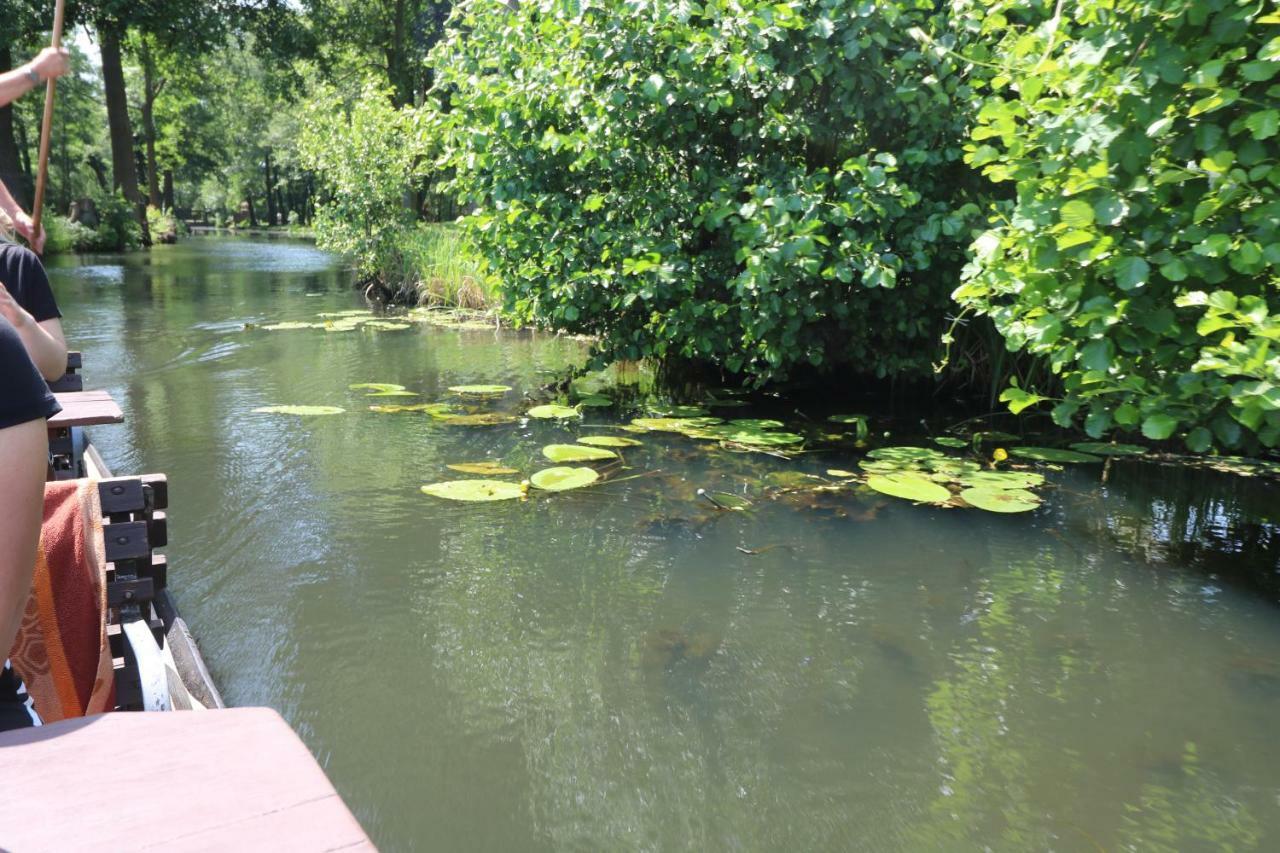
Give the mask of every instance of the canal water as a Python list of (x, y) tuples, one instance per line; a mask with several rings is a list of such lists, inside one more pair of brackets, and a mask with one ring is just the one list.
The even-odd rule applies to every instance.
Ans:
[[(113, 391), (128, 422), (92, 431), (107, 463), (119, 472), (167, 472), (171, 484), (170, 583), (228, 703), (276, 707), (303, 737), (374, 840), (387, 850), (1224, 850), (1280, 847), (1280, 532), (1276, 483), (1133, 461), (1050, 470), (1044, 506), (1022, 516), (929, 508), (849, 492), (812, 499), (759, 499), (748, 512), (716, 512), (696, 488), (760, 495), (759, 483), (780, 471), (857, 467), (854, 450), (785, 459), (716, 451), (677, 435), (646, 434), (625, 456), (631, 479), (526, 502), (460, 505), (421, 494), (422, 484), (457, 478), (445, 465), (489, 459), (536, 471), (541, 445), (589, 433), (618, 415), (595, 409), (578, 425), (531, 421), (496, 427), (450, 427), (421, 414), (374, 414), (354, 382), (400, 383), (429, 401), (447, 399), (449, 385), (496, 382), (515, 389), (492, 407), (516, 411), (521, 399), (584, 361), (583, 343), (534, 333), (448, 328), (345, 332), (246, 328), (363, 307), (340, 263), (305, 243), (198, 238), (143, 254), (63, 260), (51, 273), (73, 346), (84, 350), (88, 385)], [(340, 405), (347, 413), (309, 419), (253, 412), (260, 406)]]

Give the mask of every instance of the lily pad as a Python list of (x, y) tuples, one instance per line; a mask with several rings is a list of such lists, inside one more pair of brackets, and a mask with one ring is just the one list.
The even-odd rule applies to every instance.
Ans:
[(972, 507), (992, 512), (1009, 513), (1025, 512), (1036, 509), (1040, 504), (1040, 499), (1032, 492), (1021, 489), (1008, 489), (975, 487), (964, 489), (959, 496)]
[(811, 487), (827, 484), (824, 479), (815, 475), (794, 471), (775, 471), (767, 474), (764, 479), (768, 484), (782, 488), (791, 489)]
[(711, 501), (718, 509), (729, 511), (745, 511), (753, 505), (751, 501), (744, 497), (733, 493), (718, 491), (705, 492), (700, 490), (700, 494)]
[(976, 473), (966, 475), (960, 478), (960, 482), (966, 487), (984, 490), (1025, 490), (1043, 485), (1045, 478), (1039, 473), (1027, 471), (981, 471)]
[(323, 312), (316, 315), (321, 318), (340, 318), (363, 317), (373, 317), (373, 311), (366, 309), (352, 309), (335, 312)]
[(386, 331), (405, 330), (411, 328), (411, 324), (407, 323), (376, 320), (364, 322), (363, 328)]
[(1072, 450), (1056, 448), (1032, 447), (1013, 447), (1008, 449), (1009, 454), (1017, 457), (1039, 461), (1058, 463), (1094, 463), (1103, 461), (1099, 456)]
[(743, 408), (750, 405), (747, 401), (738, 399), (713, 399), (706, 400), (705, 405), (711, 408)]
[(472, 414), (454, 415), (446, 414), (439, 416), (445, 424), (457, 426), (492, 426), (516, 423), (519, 419), (513, 415), (502, 413), (476, 413)]
[(350, 390), (366, 390), (372, 392), (381, 392), (404, 391), (406, 386), (390, 383), (371, 383), (356, 383), (348, 386)]
[(502, 481), (478, 479), (453, 481), (425, 485), (420, 488), (423, 493), (448, 500), (476, 502), (488, 502), (521, 498), (525, 493), (520, 484)]
[(1146, 448), (1137, 445), (1117, 443), (1117, 444), (1098, 442), (1079, 442), (1071, 445), (1072, 449), (1084, 453), (1102, 456), (1131, 456), (1144, 455), (1148, 452)]
[(434, 416), (441, 417), (450, 415), (453, 408), (449, 403), (418, 403), (406, 405), (370, 405), (368, 410), (379, 413), (404, 413), (409, 412), (426, 413)]
[(372, 397), (415, 397), (419, 396), (417, 393), (401, 389), (402, 390), (391, 390), (373, 392), (365, 396)]
[(510, 386), (500, 385), (488, 385), (478, 384), (476, 385), (467, 385), (451, 386), (448, 390), (454, 393), (463, 395), (482, 396), (494, 396), (504, 394), (512, 390)]
[(484, 476), (500, 476), (516, 474), (519, 470), (505, 466), (500, 463), (491, 461), (449, 464), (445, 467), (460, 473), (473, 474)]
[(579, 399), (576, 406), (591, 408), (606, 408), (614, 405), (613, 400), (603, 395), (589, 395)]
[(648, 431), (683, 432), (702, 429), (723, 423), (720, 419), (709, 417), (685, 418), (675, 418), (664, 417), (660, 418), (636, 418), (631, 421), (631, 425)]
[(757, 431), (780, 429), (784, 426), (783, 422), (772, 419), (748, 418), (734, 419), (729, 421), (729, 425), (741, 429)]
[(697, 405), (671, 405), (669, 406), (656, 406), (650, 407), (649, 411), (655, 416), (667, 418), (688, 418), (704, 416), (708, 415), (707, 410)]
[(868, 420), (867, 416), (855, 414), (838, 414), (832, 415), (828, 418), (829, 422), (848, 425), (866, 424)]
[(614, 436), (586, 436), (578, 439), (578, 443), (591, 446), (600, 447), (619, 447), (642, 446), (643, 442), (637, 440), (624, 437)]
[(256, 408), (252, 411), (256, 413), (283, 414), (297, 416), (315, 416), (339, 414), (346, 412), (344, 408), (332, 406), (300, 405), (275, 405)]
[(765, 447), (784, 446), (803, 443), (803, 436), (789, 432), (739, 427), (732, 423), (699, 430), (702, 436), (740, 444)]
[(271, 331), (282, 330), (293, 330), (315, 328), (319, 328), (321, 325), (309, 322), (291, 321), (287, 321), (261, 326), (263, 330)]
[(580, 412), (575, 408), (561, 405), (550, 404), (533, 407), (527, 411), (528, 417), (539, 419), (563, 419), (580, 417)]
[(588, 467), (553, 467), (535, 472), (530, 478), (531, 484), (536, 488), (547, 491), (564, 491), (579, 488), (590, 485), (599, 479), (599, 473)]
[(571, 462), (603, 461), (617, 458), (617, 454), (607, 449), (580, 445), (558, 444), (554, 444), (543, 447), (543, 456), (556, 463)]
[(943, 503), (950, 499), (951, 493), (945, 487), (918, 474), (902, 473), (898, 474), (874, 474), (868, 477), (866, 483), (873, 490), (895, 497), (921, 503)]
[(940, 451), (928, 448), (913, 446), (893, 446), (873, 449), (866, 453), (869, 458), (891, 462), (910, 463), (925, 463), (943, 460), (950, 458)]
[(969, 443), (962, 439), (950, 436), (939, 436), (932, 439), (933, 442), (941, 446), (953, 448), (962, 448), (967, 447)]
[(858, 476), (858, 473), (841, 469), (828, 469), (826, 472), (827, 476), (835, 478), (846, 479), (854, 478)]

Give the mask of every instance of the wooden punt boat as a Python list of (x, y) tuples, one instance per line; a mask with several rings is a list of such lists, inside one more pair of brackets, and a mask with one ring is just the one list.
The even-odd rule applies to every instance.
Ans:
[(191, 633), (169, 593), (167, 560), (153, 550), (167, 544), (168, 483), (163, 475), (114, 477), (84, 432), (87, 427), (123, 422), (123, 413), (105, 391), (83, 391), (80, 354), (72, 352), (64, 379), (52, 384), (64, 411), (50, 421), (50, 479), (95, 479), (102, 508), (103, 551), (107, 565), (108, 635), (113, 659), (117, 712), (75, 719), (0, 734), (0, 847), (22, 850), (172, 849), (302, 850), (373, 849), (373, 845), (301, 740), (272, 709), (226, 707)]

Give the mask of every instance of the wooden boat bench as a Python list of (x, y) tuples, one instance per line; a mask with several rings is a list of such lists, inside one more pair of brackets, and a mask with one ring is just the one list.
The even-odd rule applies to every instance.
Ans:
[(180, 850), (319, 851), (375, 849), (302, 741), (275, 712), (264, 708), (239, 708), (207, 713), (105, 714), (0, 734), (0, 845), (16, 851)]
[(106, 390), (83, 391), (83, 378), (76, 372), (83, 366), (80, 352), (68, 353), (67, 374), (49, 384), (62, 408), (61, 412), (48, 420), (51, 479), (73, 479), (86, 476), (83, 461), (86, 445), (82, 427), (97, 425), (121, 423), (124, 419), (122, 411)]

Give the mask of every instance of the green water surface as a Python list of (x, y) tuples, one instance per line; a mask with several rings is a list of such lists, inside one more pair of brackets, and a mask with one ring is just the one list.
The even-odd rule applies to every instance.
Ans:
[[(375, 841), (386, 850), (1230, 850), (1280, 847), (1280, 534), (1276, 483), (1127, 461), (1055, 471), (1039, 511), (1008, 517), (849, 494), (813, 500), (760, 500), (750, 513), (718, 513), (695, 495), (697, 487), (750, 493), (769, 471), (857, 468), (854, 450), (783, 459), (710, 450), (681, 436), (648, 435), (624, 459), (640, 478), (522, 503), (456, 505), (420, 494), (421, 484), (457, 477), (445, 464), (499, 458), (528, 473), (541, 467), (539, 447), (592, 432), (617, 416), (593, 410), (583, 425), (531, 422), (492, 428), (447, 427), (424, 416), (371, 414), (351, 382), (396, 382), (437, 401), (451, 384), (502, 383), (516, 389), (493, 407), (506, 410), (584, 359), (582, 343), (542, 334), (426, 328), (398, 332), (244, 331), (245, 324), (314, 319), (315, 313), (363, 307), (347, 269), (306, 243), (197, 238), (142, 254), (65, 261), (50, 272), (73, 346), (84, 350), (88, 386), (111, 389), (128, 419), (91, 435), (117, 473), (167, 472), (171, 484), (170, 583), (229, 704), (274, 706), (298, 730)], [(343, 405), (347, 414), (306, 420), (252, 412), (270, 404)]]

